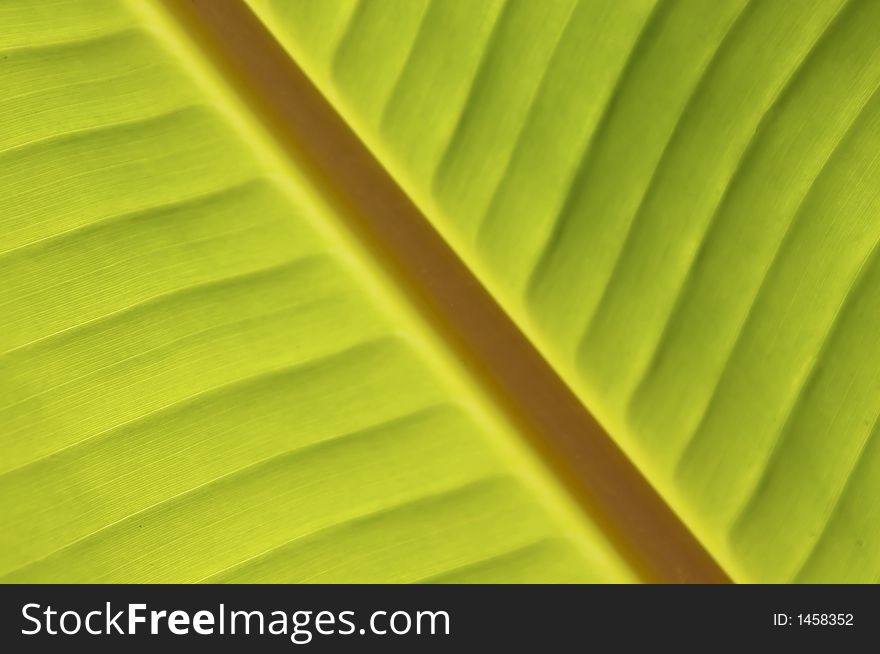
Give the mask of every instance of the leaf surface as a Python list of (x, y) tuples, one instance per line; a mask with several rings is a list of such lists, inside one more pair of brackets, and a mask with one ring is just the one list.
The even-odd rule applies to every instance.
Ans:
[(880, 309), (880, 212), (880, 39), (880, 4), (867, 0), (823, 0), (795, 3), (736, 0), (492, 2), (295, 2), (251, 0), (250, 4), (579, 395), (733, 577), (745, 581), (877, 581), (880, 577), (880, 533), (875, 499), (880, 491), (880, 386), (877, 381), (880, 344), (875, 335)]
[(0, 580), (5, 582), (380, 581), (632, 581), (634, 574), (598, 529), (578, 511), (550, 474), (527, 453), (512, 425), (446, 351), (432, 330), (343, 229), (341, 220), (285, 158), (163, 9), (143, 2), (8, 2), (0, 6), (0, 112), (0, 463)]

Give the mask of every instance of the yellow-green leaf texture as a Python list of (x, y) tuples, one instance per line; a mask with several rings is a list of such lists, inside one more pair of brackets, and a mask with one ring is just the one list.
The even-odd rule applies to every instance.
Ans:
[(633, 573), (522, 445), (520, 437), (343, 227), (343, 221), (323, 202), (161, 6), (139, 1), (17, 0), (0, 5), (0, 414), (0, 582), (384, 581), (632, 581)]
[(880, 260), (876, 254), (880, 228), (880, 5), (876, 0), (550, 0), (331, 0), (251, 0), (254, 9), (523, 328), (736, 581), (880, 581), (880, 338)]

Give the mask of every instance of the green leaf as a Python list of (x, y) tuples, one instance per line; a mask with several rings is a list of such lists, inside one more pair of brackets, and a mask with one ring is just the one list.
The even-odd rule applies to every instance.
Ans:
[(434, 331), (344, 229), (340, 219), (258, 124), (165, 10), (143, 2), (52, 0), (38, 4), (17, 0), (0, 6), (0, 330), (0, 576), (3, 582), (378, 581), (631, 581), (636, 576), (541, 464), (527, 452), (512, 424), (442, 345)]
[(880, 39), (880, 3), (871, 0), (759, 1), (651, 0), (351, 2), (251, 0), (256, 11), (522, 327), (732, 576), (742, 581), (880, 581), (880, 436), (879, 342), (875, 334), (880, 312), (880, 157)]

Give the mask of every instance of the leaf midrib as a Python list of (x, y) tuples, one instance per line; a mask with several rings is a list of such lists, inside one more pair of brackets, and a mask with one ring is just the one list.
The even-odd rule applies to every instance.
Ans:
[(300, 165), (324, 201), (337, 208), (346, 229), (369, 253), (393, 286), (398, 287), (485, 391), (580, 506), (601, 528), (643, 580), (673, 582), (718, 582), (730, 579), (624, 454), (582, 403), (429, 222), (420, 210), (245, 4), (238, 0), (192, 1), (163, 0), (164, 4), (259, 123), (288, 156)]

